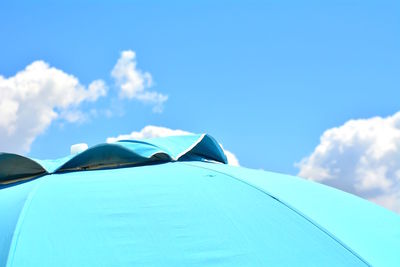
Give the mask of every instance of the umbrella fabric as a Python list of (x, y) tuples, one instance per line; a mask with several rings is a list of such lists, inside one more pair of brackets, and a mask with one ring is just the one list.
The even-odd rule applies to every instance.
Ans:
[[(206, 134), (193, 136), (161, 138), (142, 141), (124, 141), (113, 144), (101, 144), (71, 157), (50, 161), (36, 161), (45, 171), (28, 179), (22, 179), (29, 172), (24, 164), (20, 175), (21, 181), (15, 181), (15, 170), (12, 182), (3, 184), (0, 190), (0, 266), (254, 266), (400, 266), (400, 216), (357, 197), (335, 189), (296, 177), (226, 165), (226, 156), (216, 140)], [(3, 174), (0, 181), (7, 181), (7, 177)], [(3, 167), (0, 154), (0, 175)], [(37, 171), (37, 166), (30, 168)]]

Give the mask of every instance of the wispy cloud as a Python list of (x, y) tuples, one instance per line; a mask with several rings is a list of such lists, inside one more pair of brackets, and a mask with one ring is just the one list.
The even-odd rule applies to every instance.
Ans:
[(119, 94), (120, 98), (136, 99), (136, 100), (153, 105), (153, 112), (162, 112), (163, 108), (163, 103), (168, 100), (168, 96), (154, 91), (147, 90), (153, 86), (153, 82), (151, 74), (148, 72), (143, 72), (137, 68), (136, 54), (133, 50), (127, 50), (122, 52), (120, 57), (117, 62), (112, 71), (111, 74), (115, 81), (119, 89)]
[(363, 197), (394, 211), (400, 213), (400, 111), (392, 116), (386, 117), (376, 117), (368, 119), (350, 120), (340, 127), (329, 129), (323, 133), (320, 143), (310, 155), (297, 164), (300, 169), (299, 176), (323, 183)]
[[(162, 137), (178, 135), (184, 135), (193, 134), (190, 132), (178, 129), (172, 129), (158, 126), (148, 125), (143, 128), (142, 130), (138, 131), (134, 131), (128, 134), (122, 134), (115, 137), (110, 137), (105, 140), (109, 143), (115, 142), (119, 140), (128, 140), (133, 139), (137, 140), (149, 138)], [(224, 148), (224, 152), (228, 160), (228, 164), (235, 166), (239, 166), (239, 161), (235, 155), (231, 152), (225, 149)]]

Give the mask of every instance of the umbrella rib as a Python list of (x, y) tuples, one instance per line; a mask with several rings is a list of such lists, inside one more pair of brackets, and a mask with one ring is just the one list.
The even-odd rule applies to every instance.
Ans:
[(332, 239), (368, 266), (373, 266), (360, 255), (348, 246), (338, 238), (329, 231), (312, 219), (306, 215), (296, 208), (263, 189), (260, 188), (240, 178), (230, 174), (210, 168), (202, 166), (194, 165), (187, 163), (182, 163), (188, 166), (195, 167), (215, 172), (216, 173), (224, 175), (253, 188), (265, 194), (274, 199), (303, 218), (309, 222)]
[(6, 266), (12, 266), (14, 261), (15, 255), (17, 249), (17, 245), (19, 240), (22, 228), (25, 221), (26, 215), (33, 200), (34, 196), (35, 196), (38, 189), (43, 182), (45, 180), (38, 180), (36, 185), (32, 188), (25, 199), (18, 218), (13, 232), (11, 241), (6, 262)]

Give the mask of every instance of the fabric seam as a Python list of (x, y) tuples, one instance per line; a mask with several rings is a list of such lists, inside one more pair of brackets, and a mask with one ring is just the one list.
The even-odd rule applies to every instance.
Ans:
[(265, 194), (274, 199), (283, 205), (297, 214), (302, 217), (328, 236), (335, 241), (341, 246), (352, 254), (365, 264), (368, 266), (372, 266), (371, 264), (357, 253), (349, 247), (343, 242), (329, 231), (309, 217), (296, 208), (275, 196), (271, 193), (251, 183), (246, 181), (243, 179), (227, 173), (206, 167), (202, 166), (193, 165), (189, 163), (183, 163), (188, 166), (200, 168), (212, 171), (217, 173), (222, 174), (245, 184)]
[(12, 238), (12, 239), (6, 263), (6, 267), (11, 267), (13, 263), (15, 254), (23, 223), (25, 219), (27, 211), (30, 206), (32, 202), (32, 200), (38, 189), (40, 184), (44, 181), (42, 180), (38, 180), (38, 182), (28, 195), (23, 206), (19, 215), (18, 220), (13, 233)]

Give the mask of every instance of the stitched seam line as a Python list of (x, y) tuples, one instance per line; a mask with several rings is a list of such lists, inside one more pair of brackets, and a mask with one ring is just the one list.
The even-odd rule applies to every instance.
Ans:
[(312, 224), (321, 231), (327, 235), (352, 254), (365, 264), (368, 266), (372, 266), (372, 265), (368, 263), (368, 262), (339, 239), (322, 226), (309, 217), (307, 216), (297, 209), (293, 207), (288, 203), (287, 203), (276, 197), (274, 195), (267, 191), (244, 180), (233, 175), (206, 167), (194, 165), (187, 163), (183, 163), (186, 165), (190, 166), (204, 169), (208, 170), (227, 176), (255, 189), (265, 194), (274, 199), (303, 218)]
[(23, 206), (19, 215), (19, 217), (13, 233), (11, 244), (10, 246), (6, 264), (6, 267), (11, 267), (13, 263), (16, 249), (17, 249), (18, 239), (19, 241), (20, 234), (25, 217), (33, 198), (36, 193), (39, 186), (43, 181), (44, 180), (40, 180), (36, 181), (38, 182), (28, 195)]

